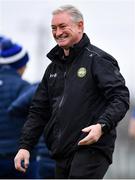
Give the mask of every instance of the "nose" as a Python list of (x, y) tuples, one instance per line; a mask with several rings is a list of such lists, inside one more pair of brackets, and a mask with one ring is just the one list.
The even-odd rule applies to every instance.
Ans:
[(57, 28), (56, 31), (56, 35), (57, 37), (61, 35), (62, 33), (62, 32), (61, 28)]

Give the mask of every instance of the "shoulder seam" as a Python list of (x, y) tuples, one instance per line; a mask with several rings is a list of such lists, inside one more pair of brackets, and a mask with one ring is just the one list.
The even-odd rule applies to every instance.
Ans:
[(92, 52), (90, 53), (94, 53), (99, 56), (101, 55), (99, 54), (95, 51), (90, 50), (88, 47), (86, 47), (87, 51)]

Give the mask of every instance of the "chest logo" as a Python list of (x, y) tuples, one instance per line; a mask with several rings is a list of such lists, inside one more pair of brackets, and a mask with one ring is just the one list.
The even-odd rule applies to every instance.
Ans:
[(83, 78), (85, 75), (86, 77), (87, 70), (86, 72), (86, 68), (82, 67), (78, 69), (77, 74), (78, 77)]
[(53, 73), (55, 74), (50, 74), (49, 78), (56, 78), (57, 77), (57, 73)]

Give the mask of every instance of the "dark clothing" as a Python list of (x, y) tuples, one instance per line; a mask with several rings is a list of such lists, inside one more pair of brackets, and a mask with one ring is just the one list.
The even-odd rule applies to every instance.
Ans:
[(56, 165), (55, 178), (58, 179), (90, 179), (88, 178), (95, 179), (102, 179), (104, 176), (109, 166), (109, 163), (105, 157), (99, 152), (95, 150), (91, 149), (92, 150), (86, 149), (79, 149), (74, 155), (69, 158), (65, 159), (61, 159), (57, 161)]
[[(37, 178), (40, 179), (46, 179), (50, 178), (52, 179), (54, 178), (54, 174), (55, 164), (54, 160), (52, 160), (50, 154), (42, 136), (39, 141), (36, 147), (37, 151), (37, 165), (36, 163), (37, 169)], [(36, 84), (32, 84), (29, 89), (22, 94), (14, 101), (13, 102), (8, 109), (9, 113), (16, 116), (21, 116), (26, 118), (28, 114), (29, 108), (31, 104), (32, 99), (37, 88), (38, 84), (39, 83), (34, 83)], [(31, 163), (30, 164), (31, 166)]]
[(11, 179), (20, 178), (36, 178), (37, 174), (36, 167), (36, 152), (34, 151), (31, 157), (30, 162), (31, 162), (29, 167), (27, 173), (23, 174), (16, 171), (14, 165), (14, 159), (16, 152), (17, 154), (19, 140), (20, 138), (22, 128), (26, 120), (26, 115), (25, 117), (20, 115), (21, 114), (15, 115), (14, 113), (14, 115), (9, 113), (10, 106), (17, 100), (20, 95), (30, 88), (30, 84), (26, 81), (22, 79), (20, 75), (16, 72), (16, 70), (7, 65), (3, 65), (1, 66), (0, 67), (0, 178), (13, 178)]
[(16, 116), (12, 116), (8, 113), (8, 109), (11, 104), (18, 98), (21, 93), (22, 93), (30, 87), (30, 84), (27, 82), (21, 79), (21, 76), (13, 69), (9, 67), (11, 66), (1, 66), (0, 69), (0, 155), (5, 154), (16, 154), (18, 147), (18, 143), (20, 136), (22, 127), (24, 124), (26, 120), (26, 118), (19, 116), (21, 117)]
[(38, 166), (38, 174), (39, 174), (38, 178), (41, 179), (54, 179), (55, 169), (55, 162), (51, 157), (51, 153), (48, 149), (47, 147), (44, 139), (42, 135), (38, 143), (38, 154), (37, 158)]
[(54, 160), (50, 158), (50, 155), (48, 151), (47, 150), (46, 146), (44, 146), (45, 153), (43, 154), (39, 154), (37, 161), (38, 163), (38, 177), (36, 178), (41, 179), (54, 179), (55, 175), (55, 162)]
[[(47, 56), (51, 59), (52, 63), (48, 67), (42, 80), (38, 88), (32, 103), (27, 121), (24, 127), (20, 144), (20, 148), (24, 148), (30, 151), (37, 142), (38, 138), (44, 129), (44, 132), (47, 145), (52, 152), (53, 156), (56, 160), (60, 158), (64, 158), (68, 157), (79, 148), (98, 149), (105, 155), (110, 163), (112, 162), (112, 155), (114, 148), (114, 144), (116, 137), (116, 131), (115, 129), (118, 123), (124, 116), (129, 107), (129, 92), (125, 84), (124, 79), (120, 73), (117, 61), (111, 56), (105, 52), (91, 44), (86, 34), (85, 33), (81, 41), (70, 49), (70, 54), (68, 57), (64, 57), (63, 49), (57, 46), (53, 49), (50, 52)], [(87, 146), (78, 146), (78, 142), (87, 134), (81, 132), (81, 130), (86, 127), (98, 123), (105, 123), (108, 128), (108, 132), (101, 137), (98, 142)]]
[(34, 84), (33, 84), (30, 86), (29, 87), (26, 91), (21, 94), (18, 98), (14, 100), (8, 108), (8, 112), (11, 114), (9, 115), (20, 116), (20, 115), (26, 118), (28, 114), (30, 105), (31, 105), (32, 99), (37, 88), (38, 84), (36, 83)]
[(37, 179), (38, 175), (37, 172), (36, 168), (37, 170), (37, 164), (36, 159), (33, 158), (30, 162), (30, 164), (28, 168), (26, 173), (23, 173), (16, 170), (14, 166), (14, 160), (15, 154), (12, 156), (8, 157), (0, 158), (0, 179)]

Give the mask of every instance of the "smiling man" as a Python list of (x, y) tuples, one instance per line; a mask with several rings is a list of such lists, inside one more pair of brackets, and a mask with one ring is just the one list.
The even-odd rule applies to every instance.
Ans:
[[(73, 17), (69, 14), (66, 12), (62, 12), (60, 16), (59, 12), (57, 15), (57, 12), (54, 12), (54, 15), (52, 19), (52, 33), (54, 38), (59, 46), (63, 48), (64, 52), (64, 53), (67, 57), (69, 54), (69, 48), (73, 46), (73, 45), (78, 43), (82, 38), (83, 34), (83, 20), (82, 16), (78, 17)], [(72, 23), (75, 22), (77, 23)]]
[[(43, 131), (45, 136), (46, 141), (48, 148), (52, 151), (52, 156), (56, 161), (56, 169), (55, 174), (57, 179), (78, 178), (100, 179), (103, 178), (109, 166), (112, 162), (112, 157), (116, 136), (116, 127), (120, 120), (123, 118), (129, 107), (129, 91), (125, 85), (125, 81), (119, 70), (118, 63), (111, 55), (91, 44), (89, 38), (84, 32), (84, 23), (82, 13), (76, 8), (70, 5), (66, 5), (54, 10), (51, 25), (53, 36), (57, 44), (47, 55), (52, 62), (48, 67), (34, 97), (27, 121), (25, 124), (20, 141), (20, 148), (15, 158), (15, 166), (17, 170), (26, 172), (29, 163), (30, 153)], [(24, 167), (21, 166), (21, 161), (24, 160)]]

